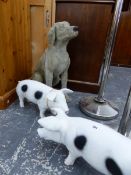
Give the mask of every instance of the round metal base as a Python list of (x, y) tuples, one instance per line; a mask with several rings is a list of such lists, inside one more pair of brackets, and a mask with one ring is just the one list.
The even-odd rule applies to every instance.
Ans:
[(99, 102), (95, 100), (95, 97), (87, 97), (82, 99), (81, 99), (79, 103), (80, 108), (82, 112), (83, 112), (90, 117), (102, 120), (110, 120), (116, 118), (118, 115), (118, 110), (114, 105), (109, 102), (105, 100), (103, 102)]

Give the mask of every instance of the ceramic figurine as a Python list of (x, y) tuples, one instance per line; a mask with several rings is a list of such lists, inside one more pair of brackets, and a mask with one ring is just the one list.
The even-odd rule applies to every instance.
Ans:
[(34, 103), (37, 104), (40, 111), (40, 117), (44, 117), (44, 113), (46, 109), (51, 109), (52, 107), (56, 107), (60, 108), (65, 112), (67, 113), (69, 110), (64, 94), (68, 93), (72, 93), (73, 91), (66, 88), (60, 89), (62, 90), (57, 90), (46, 85), (40, 82), (32, 80), (21, 80), (23, 81), (19, 81), (17, 86), (16, 89), (17, 94), (19, 98), (20, 103), (20, 107), (24, 107), (24, 98), (25, 98), (29, 101)]
[(90, 120), (78, 117), (70, 117), (65, 114), (61, 109), (54, 109), (58, 115), (54, 116), (51, 116), (47, 118), (39, 119), (38, 122), (43, 128), (38, 128), (38, 135), (42, 138), (64, 144), (67, 148), (69, 152), (68, 156), (65, 160), (65, 165), (73, 165), (75, 160), (79, 157), (83, 157), (90, 165), (98, 171), (106, 175), (131, 175), (131, 140), (115, 131), (107, 126)]
[(78, 27), (76, 26), (71, 26), (68, 22), (64, 21), (62, 22), (58, 22), (53, 25), (50, 30), (48, 34), (48, 47), (44, 52), (41, 57), (39, 63), (38, 63), (32, 76), (32, 79), (35, 80), (42, 82), (46, 84), (51, 87), (54, 86), (60, 82), (61, 79), (62, 88), (66, 88), (67, 86), (68, 73), (68, 69), (70, 64), (70, 60), (69, 55), (67, 51), (67, 46), (70, 40), (74, 38), (78, 35)]

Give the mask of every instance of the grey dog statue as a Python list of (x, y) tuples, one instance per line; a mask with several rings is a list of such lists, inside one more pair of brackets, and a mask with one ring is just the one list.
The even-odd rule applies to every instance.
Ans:
[(58, 22), (53, 25), (50, 30), (48, 34), (48, 47), (42, 55), (40, 59), (40, 60), (36, 66), (34, 73), (33, 71), (32, 79), (35, 80), (42, 82), (46, 84), (51, 87), (57, 85), (60, 81), (61, 79), (61, 84), (62, 88), (66, 88), (67, 87), (68, 73), (68, 69), (70, 64), (70, 60), (69, 55), (67, 51), (67, 46), (70, 40), (74, 38), (78, 35), (78, 27), (76, 26), (71, 26), (68, 22), (64, 21), (62, 22)]

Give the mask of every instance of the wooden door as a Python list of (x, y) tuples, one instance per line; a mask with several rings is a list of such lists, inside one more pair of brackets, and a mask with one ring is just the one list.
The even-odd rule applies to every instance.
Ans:
[(18, 81), (19, 80), (25, 78), (29, 76), (31, 71), (31, 63), (29, 51), (29, 44), (28, 46), (29, 39), (25, 17), (27, 16), (27, 12), (25, 4), (25, 0), (18, 1), (14, 0), (7, 0), (3, 1), (0, 1), (0, 109), (1, 109), (9, 105), (15, 97), (15, 87)]
[(69, 21), (72, 25), (77, 25), (79, 28), (79, 36), (70, 42), (68, 46), (68, 50), (71, 60), (71, 65), (69, 69), (69, 77), (68, 86), (76, 90), (90, 92), (98, 92), (99, 88), (99, 78), (101, 66), (103, 59), (104, 51), (106, 40), (107, 33), (111, 23), (112, 17), (115, 1), (111, 0), (80, 0), (82, 1), (76, 0), (56, 0), (56, 21), (61, 21), (65, 20)]
[(44, 51), (47, 46), (47, 35), (50, 28), (54, 22), (55, 18), (55, 1), (49, 0), (29, 0), (28, 3), (29, 20), (31, 39), (31, 46), (32, 64), (32, 71), (33, 71), (35, 67), (38, 62), (40, 57)]
[(116, 39), (116, 43), (114, 49), (112, 60), (112, 64), (114, 65), (121, 66), (131, 67), (131, 0), (125, 0), (123, 8), (123, 11), (121, 16), (120, 23), (118, 30), (117, 36)]
[[(19, 80), (25, 79), (30, 77), (32, 72), (33, 68), (37, 62), (41, 53), (47, 45), (47, 33), (52, 24), (54, 21), (55, 0), (1, 0), (0, 3), (0, 109), (7, 107), (16, 97), (15, 92), (15, 88)], [(32, 43), (32, 48), (30, 47)], [(47, 13), (48, 10), (48, 15)]]

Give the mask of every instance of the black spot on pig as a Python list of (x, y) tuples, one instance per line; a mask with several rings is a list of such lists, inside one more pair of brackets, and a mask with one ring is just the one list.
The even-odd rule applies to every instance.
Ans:
[(74, 143), (77, 148), (77, 149), (82, 150), (83, 150), (84, 147), (87, 141), (86, 137), (81, 135), (82, 136), (77, 136), (74, 141)]
[(110, 158), (107, 158), (105, 162), (106, 167), (108, 170), (112, 175), (123, 175), (123, 174), (120, 168), (114, 160)]
[(23, 85), (21, 88), (22, 91), (25, 92), (27, 91), (28, 87), (27, 85)]
[(38, 100), (42, 97), (43, 93), (40, 91), (36, 91), (34, 95), (37, 100)]

